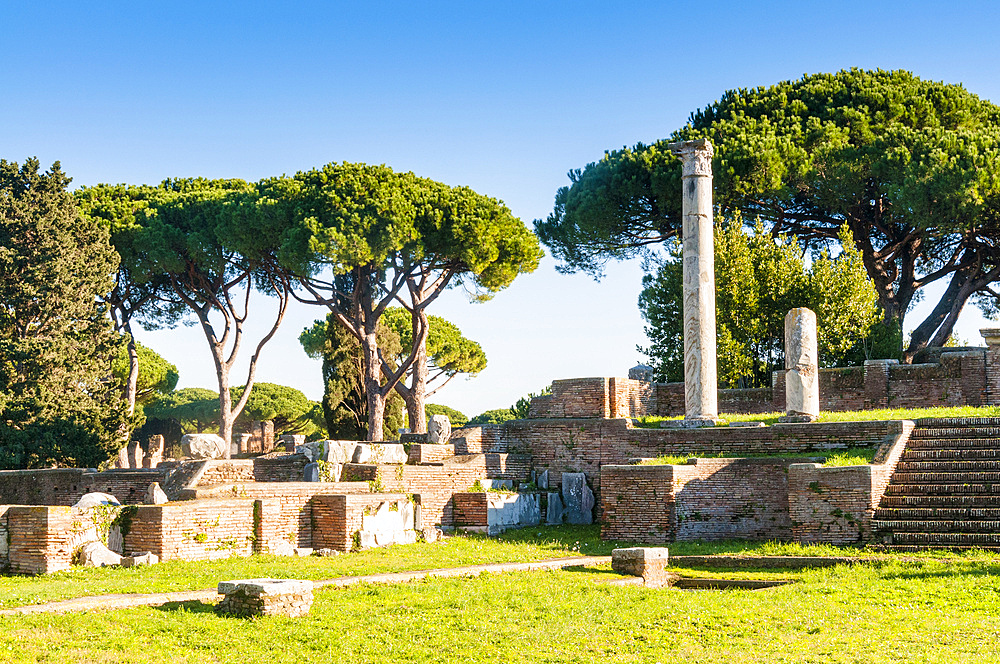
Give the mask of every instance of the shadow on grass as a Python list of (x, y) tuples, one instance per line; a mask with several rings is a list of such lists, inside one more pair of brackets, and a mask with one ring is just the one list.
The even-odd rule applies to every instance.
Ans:
[(603, 567), (598, 567), (579, 565), (575, 565), (562, 568), (562, 571), (568, 572), (601, 575), (606, 575), (623, 576), (609, 568)]
[(178, 601), (170, 602), (152, 607), (157, 610), (167, 612), (209, 613), (215, 613), (215, 605), (196, 600), (191, 600), (187, 601)]

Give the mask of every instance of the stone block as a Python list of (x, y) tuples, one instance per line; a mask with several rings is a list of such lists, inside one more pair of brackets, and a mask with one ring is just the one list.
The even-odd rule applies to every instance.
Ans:
[(586, 483), (586, 475), (582, 473), (562, 473), (562, 499), (565, 511), (565, 519), (567, 523), (576, 524), (593, 524), (593, 509), (595, 505), (595, 498), (593, 493)]
[(225, 457), (226, 447), (225, 440), (216, 434), (202, 433), (186, 434), (181, 439), (182, 454), (193, 459), (217, 459)]
[(131, 441), (127, 447), (127, 455), (129, 467), (135, 469), (143, 467), (144, 454), (141, 445), (138, 441)]
[(359, 443), (355, 448), (352, 460), (353, 463), (362, 464), (406, 464), (408, 456), (402, 444), (398, 443)]
[(107, 547), (101, 542), (87, 542), (81, 547), (80, 554), (80, 562), (85, 567), (102, 567), (122, 564), (122, 557)]
[(637, 547), (633, 548), (613, 549), (612, 554), (612, 569), (619, 574), (642, 577), (645, 585), (649, 587), (662, 587), (672, 585), (678, 576), (667, 569), (669, 562), (668, 549), (664, 547)]
[(320, 482), (320, 475), (319, 464), (315, 462), (311, 462), (304, 467), (303, 474), (303, 481), (308, 482)]
[(89, 509), (97, 506), (110, 505), (117, 506), (121, 504), (115, 496), (106, 493), (98, 492), (93, 492), (83, 495), (79, 501), (72, 506), (79, 509)]
[(558, 525), (563, 523), (563, 519), (564, 509), (562, 501), (558, 492), (548, 492), (547, 498), (546, 525)]
[(167, 495), (160, 486), (158, 482), (152, 482), (148, 488), (144, 500), (144, 504), (155, 505), (169, 502), (169, 499)]
[(294, 453), (297, 447), (304, 444), (306, 441), (306, 436), (299, 434), (286, 434), (279, 436), (279, 440), (283, 447), (284, 451), (290, 453)]
[(124, 556), (122, 559), (122, 565), (125, 567), (129, 567), (149, 565), (158, 563), (159, 559), (157, 555), (150, 552), (145, 553), (134, 553), (128, 556)]
[(425, 444), (429, 442), (429, 438), (427, 433), (400, 433), (400, 443), (405, 445), (418, 444)]
[(451, 431), (451, 425), (448, 416), (443, 414), (435, 414), (430, 417), (427, 426), (428, 430), (427, 433), (428, 443), (445, 444), (450, 441)]
[(313, 601), (313, 585), (311, 581), (266, 579), (251, 579), (221, 582), (218, 586), (218, 593), (224, 597), (215, 609), (219, 614), (243, 617), (277, 615), (289, 617), (299, 617), (308, 614)]
[(539, 489), (547, 490), (549, 487), (549, 472), (546, 468), (546, 470), (541, 472), (536, 475), (536, 484)]

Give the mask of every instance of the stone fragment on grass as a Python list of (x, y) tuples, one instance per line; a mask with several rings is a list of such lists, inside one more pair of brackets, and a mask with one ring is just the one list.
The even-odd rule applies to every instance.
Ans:
[(142, 566), (156, 564), (160, 561), (156, 554), (149, 552), (145, 553), (132, 553), (131, 555), (122, 557), (121, 564), (125, 567), (129, 567)]
[(631, 548), (613, 549), (612, 554), (612, 569), (619, 574), (642, 577), (644, 585), (648, 587), (663, 587), (672, 585), (677, 579), (678, 575), (668, 570), (669, 558), (667, 547), (635, 547)]
[(121, 565), (122, 561), (122, 557), (110, 549), (101, 542), (87, 542), (81, 547), (80, 556), (80, 562), (85, 567), (100, 567), (116, 565)]
[(546, 525), (558, 525), (563, 523), (564, 508), (560, 496), (559, 492), (548, 492), (547, 498)]
[(289, 617), (298, 617), (308, 614), (313, 601), (313, 585), (312, 581), (264, 579), (249, 579), (223, 582), (218, 584), (218, 593), (225, 596), (215, 610), (221, 614), (242, 617), (277, 615)]
[(586, 475), (582, 473), (562, 473), (562, 497), (565, 513), (565, 519), (567, 523), (580, 525), (593, 523), (593, 510), (595, 503), (594, 494), (588, 486), (586, 480)]

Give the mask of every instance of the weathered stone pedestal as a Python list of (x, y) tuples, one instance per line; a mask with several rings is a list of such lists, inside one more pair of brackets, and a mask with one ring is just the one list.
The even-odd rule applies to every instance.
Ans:
[(248, 579), (222, 582), (218, 584), (218, 592), (225, 597), (216, 607), (216, 611), (221, 614), (242, 617), (273, 615), (296, 617), (307, 615), (313, 602), (313, 585), (312, 581), (265, 579)]
[(819, 385), (816, 314), (805, 307), (791, 309), (785, 317), (785, 369), (786, 415), (778, 420), (781, 422), (810, 422), (816, 420), (819, 414)]
[(668, 549), (664, 547), (637, 547), (631, 548), (613, 549), (612, 554), (612, 570), (620, 574), (641, 577), (644, 585), (648, 587), (663, 587), (672, 585), (679, 576), (668, 570)]

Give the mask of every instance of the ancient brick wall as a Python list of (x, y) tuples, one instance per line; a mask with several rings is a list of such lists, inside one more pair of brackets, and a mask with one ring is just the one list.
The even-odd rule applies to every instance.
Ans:
[(37, 505), (55, 505), (72, 506), (86, 493), (95, 492), (109, 493), (125, 504), (141, 503), (151, 482), (163, 482), (167, 470), (158, 469), (118, 469), (99, 472), (82, 469), (52, 469), (0, 471), (0, 504)]
[(124, 540), (126, 551), (149, 551), (159, 556), (161, 560), (199, 560), (225, 558), (234, 555), (249, 555), (253, 550), (255, 538), (254, 501), (245, 499), (205, 500), (138, 506), (130, 521)]
[[(612, 408), (610, 378), (596, 377), (555, 380), (552, 384), (552, 394), (534, 398), (530, 407), (530, 418), (606, 418), (611, 416)], [(617, 379), (625, 384), (639, 382), (626, 379)], [(616, 410), (622, 408), (622, 401), (615, 405)], [(621, 397), (627, 404), (627, 396)]]
[(444, 459), (455, 455), (455, 444), (437, 444), (415, 443), (409, 448), (407, 463), (412, 465), (438, 462)]
[(603, 468), (602, 479), (604, 490), (601, 495), (601, 538), (606, 540), (651, 543), (662, 543), (672, 541), (676, 525), (674, 510), (675, 498), (673, 487), (674, 466), (640, 466), (610, 465)]
[(307, 456), (300, 454), (285, 454), (253, 458), (253, 471), (257, 482), (298, 482), (303, 480), (305, 467), (309, 462)]
[(598, 497), (601, 491), (602, 466), (628, 463), (629, 459), (657, 457), (668, 454), (725, 454), (735, 456), (744, 453), (781, 455), (785, 453), (818, 452), (873, 444), (881, 441), (889, 434), (890, 424), (885, 422), (810, 424), (781, 424), (760, 428), (713, 427), (698, 429), (660, 429), (632, 428), (627, 420), (571, 419), (536, 419), (505, 422), (504, 429), (508, 449), (531, 456), (535, 472), (549, 469), (551, 486), (561, 487), (561, 472), (584, 472)]
[(362, 520), (366, 510), (374, 510), (386, 501), (397, 501), (406, 497), (400, 494), (376, 493), (378, 494), (365, 494), (317, 496), (314, 505), (313, 546), (317, 548), (329, 548), (345, 552), (351, 551), (354, 545), (353, 535), (362, 528)]
[(488, 527), (488, 495), (484, 492), (454, 493), (453, 520), (455, 527)]
[(255, 481), (254, 462), (250, 459), (233, 459), (231, 460), (216, 460), (209, 462), (198, 482), (198, 486), (210, 486), (229, 483), (251, 482)]
[(802, 542), (818, 542), (841, 545), (871, 541), (871, 520), (905, 447), (913, 426), (912, 422), (893, 423), (890, 434), (877, 452), (873, 465), (825, 468), (817, 464), (799, 463), (789, 466), (788, 479), (788, 500), (794, 540)]
[(605, 466), (601, 481), (602, 539), (658, 543), (673, 541), (736, 539), (790, 539), (793, 528), (789, 516), (787, 467), (791, 461), (780, 459), (700, 459), (694, 464), (674, 466)]
[(503, 453), (508, 451), (504, 445), (502, 434), (502, 425), (495, 424), (470, 426), (453, 430), (451, 436), (451, 442), (454, 446), (455, 454), (478, 454), (488, 452)]
[(74, 551), (83, 543), (96, 539), (96, 530), (90, 516), (74, 508), (63, 506), (21, 506), (13, 505), (5, 509), (9, 541), (8, 560), (11, 571), (30, 574), (45, 573), (70, 568)]

